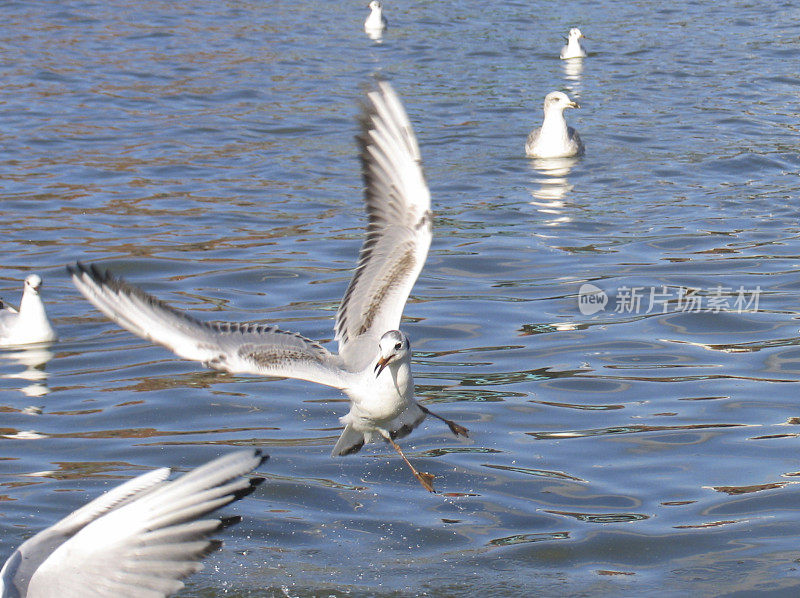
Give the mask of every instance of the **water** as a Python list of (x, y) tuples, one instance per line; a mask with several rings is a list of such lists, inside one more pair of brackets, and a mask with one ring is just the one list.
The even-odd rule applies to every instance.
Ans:
[[(380, 44), (363, 35), (364, 3), (293, 2), (122, 2), (4, 3), (0, 99), (1, 169), (5, 226), (0, 241), (0, 296), (17, 301), (25, 274), (35, 270), (45, 279), (44, 296), (60, 338), (48, 357), (3, 353), (0, 362), (0, 555), (112, 485), (158, 465), (188, 469), (238, 446), (257, 445), (271, 453), (260, 492), (226, 511), (244, 516), (183, 595), (285, 596), (751, 595), (757, 591), (795, 593), (800, 585), (797, 382), (800, 376), (797, 306), (800, 252), (797, 109), (800, 14), (791, 3), (501, 2), (386, 3), (390, 27)], [(337, 391), (312, 384), (211, 372), (122, 331), (99, 314), (69, 283), (63, 266), (73, 261), (99, 262), (198, 318), (273, 323), (316, 339), (331, 339), (333, 315), (355, 264), (364, 222), (354, 135), (363, 86), (375, 72), (394, 82), (418, 133), (437, 218), (431, 254), (406, 310), (404, 329), (412, 338), (419, 397), (472, 430), (470, 440), (457, 439), (431, 420), (403, 442), (415, 464), (437, 476), (438, 495), (425, 493), (388, 447), (374, 444), (352, 458), (329, 458), (346, 405)], [(544, 165), (524, 159), (524, 138), (540, 120), (542, 98), (553, 89), (563, 89), (583, 107), (566, 115), (586, 143), (586, 156), (576, 161)], [(556, 59), (570, 26), (582, 28), (590, 55), (578, 69)], [(608, 295), (607, 308), (589, 316), (578, 311), (578, 289), (589, 281)], [(759, 305), (746, 312), (708, 310), (714, 297), (731, 306), (740, 290)], [(685, 288), (698, 289), (702, 311), (686, 311)], [(625, 310), (625, 287), (643, 296), (639, 310)]]

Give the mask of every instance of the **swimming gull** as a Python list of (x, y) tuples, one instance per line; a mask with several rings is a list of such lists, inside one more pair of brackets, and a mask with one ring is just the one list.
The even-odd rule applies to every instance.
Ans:
[(582, 33), (579, 28), (571, 28), (568, 34), (567, 40), (567, 44), (563, 46), (560, 53), (560, 59), (565, 60), (576, 58), (582, 58), (588, 55), (580, 43), (580, 39), (585, 37)]
[(105, 315), (137, 335), (163, 345), (185, 358), (199, 361), (210, 367), (229, 372), (295, 378), (342, 389), (350, 399), (350, 411), (340, 419), (345, 427), (333, 449), (333, 457), (354, 454), (377, 435), (391, 444), (424, 487), (433, 493), (432, 476), (413, 467), (394, 440), (406, 436), (429, 415), (445, 422), (454, 434), (467, 436), (468, 430), (415, 402), (409, 338), (398, 329), (406, 300), (424, 264), (432, 238), (432, 217), (429, 192), (422, 170), (418, 144), (402, 103), (388, 83), (380, 80), (361, 116), (361, 133), (358, 137), (368, 220), (366, 234), (355, 271), (339, 307), (334, 325), (340, 354), (333, 354), (316, 342), (272, 326), (235, 323), (205, 323), (180, 312), (131, 285), (94, 266), (75, 265), (67, 267), (77, 288)]
[(572, 127), (568, 127), (564, 118), (564, 110), (568, 108), (579, 108), (578, 104), (570, 100), (564, 92), (555, 91), (547, 94), (544, 100), (544, 118), (542, 126), (532, 131), (527, 138), (525, 149), (528, 157), (537, 158), (564, 158), (583, 154), (584, 147), (579, 135)]
[(387, 21), (382, 12), (382, 4), (377, 0), (371, 0), (368, 7), (371, 11), (364, 24), (364, 28), (368, 33), (372, 32), (374, 33), (383, 31), (387, 26)]
[(55, 333), (46, 315), (45, 308), (39, 293), (42, 283), (41, 278), (36, 274), (31, 274), (25, 278), (23, 293), (19, 310), (7, 305), (0, 301), (0, 346), (13, 346), (38, 343), (50, 342), (56, 339)]
[(171, 470), (163, 468), (148, 472), (117, 486), (26, 541), (11, 556), (0, 571), (0, 595), (4, 598), (43, 598), (89, 596), (106, 597), (156, 598), (171, 595), (185, 586), (180, 579), (201, 569), (200, 559), (221, 545), (219, 540), (209, 540), (208, 536), (240, 521), (240, 517), (206, 517), (212, 512), (251, 493), (264, 479), (242, 477), (267, 459), (257, 450), (245, 450), (220, 457), (172, 481), (165, 481)]

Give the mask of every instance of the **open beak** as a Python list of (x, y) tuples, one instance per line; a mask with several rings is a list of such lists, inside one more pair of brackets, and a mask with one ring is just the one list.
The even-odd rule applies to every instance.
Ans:
[(580, 105), (577, 103), (573, 101), (572, 101), (567, 105), (571, 108), (580, 108)]
[(374, 369), (376, 373), (376, 377), (380, 375), (380, 374), (389, 362), (390, 358), (381, 357), (378, 360)]

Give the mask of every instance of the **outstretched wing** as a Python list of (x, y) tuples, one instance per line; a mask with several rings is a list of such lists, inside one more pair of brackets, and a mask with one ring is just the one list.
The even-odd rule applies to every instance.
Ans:
[(166, 347), (178, 355), (187, 359), (199, 361), (209, 367), (230, 372), (294, 378), (306, 380), (338, 388), (345, 388), (344, 372), (339, 368), (340, 359), (320, 345), (297, 334), (264, 325), (202, 322), (172, 308), (154, 297), (93, 265), (88, 266), (78, 263), (67, 268), (77, 289), (103, 313), (118, 324), (137, 335)]
[[(107, 596), (139, 598), (168, 596), (182, 588), (181, 578), (200, 569), (200, 559), (221, 544), (206, 538), (212, 533), (237, 522), (240, 518), (205, 517), (220, 507), (249, 494), (262, 482), (263, 478), (249, 479), (242, 477), (266, 460), (257, 449), (228, 454), (169, 482), (148, 480), (145, 487), (102, 516), (98, 516), (52, 552), (32, 575), (27, 594), (31, 598), (56, 595), (72, 598), (87, 596)], [(50, 528), (58, 530), (66, 523), (76, 523), (68, 518)], [(99, 510), (104, 511), (108, 507), (104, 504)], [(106, 496), (99, 499), (108, 503)]]
[(109, 491), (77, 510), (47, 529), (43, 530), (24, 542), (7, 561), (2, 570), (2, 587), (15, 589), (20, 596), (28, 595), (28, 586), (32, 576), (44, 561), (61, 545), (89, 523), (128, 500), (133, 499), (159, 485), (169, 476), (170, 470), (165, 467), (136, 477)]
[(411, 124), (401, 102), (389, 84), (381, 80), (377, 89), (368, 94), (368, 102), (361, 117), (361, 133), (358, 138), (363, 175), (368, 223), (365, 240), (360, 251), (357, 268), (338, 310), (334, 336), (339, 342), (339, 353), (348, 365), (359, 361), (364, 353), (362, 341), (376, 342), (384, 332), (398, 328), (406, 301), (426, 259), (432, 236), (432, 215), (430, 209), (430, 195), (421, 166), (421, 156)]

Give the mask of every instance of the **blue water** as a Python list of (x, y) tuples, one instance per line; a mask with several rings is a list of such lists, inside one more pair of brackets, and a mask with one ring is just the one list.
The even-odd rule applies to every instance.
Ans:
[[(167, 464), (183, 471), (239, 446), (261, 446), (272, 456), (260, 473), (269, 479), (252, 497), (225, 510), (243, 515), (201, 573), (188, 579), (185, 596), (641, 596), (795, 594), (800, 586), (800, 443), (798, 299), (800, 259), (798, 120), (800, 14), (793, 3), (689, 2), (384, 2), (390, 28), (379, 43), (364, 36), (365, 2), (3, 2), (0, 104), (0, 177), (4, 221), (0, 238), (0, 297), (17, 302), (26, 273), (42, 274), (47, 305), (60, 339), (45, 356), (0, 353), (0, 555), (104, 490), (143, 471)], [(436, 475), (437, 495), (422, 490), (389, 447), (376, 444), (349, 458), (329, 458), (347, 404), (337, 391), (304, 382), (222, 374), (180, 359), (116, 327), (83, 299), (67, 279), (64, 264), (96, 261), (200, 319), (273, 323), (315, 339), (331, 340), (334, 313), (354, 267), (365, 221), (354, 138), (364, 87), (376, 73), (391, 81), (403, 99), (418, 135), (436, 216), (433, 246), (405, 313), (420, 400), (471, 429), (469, 440), (455, 439), (436, 421), (428, 421), (402, 443), (416, 465)], [(525, 159), (524, 138), (540, 121), (543, 95), (559, 88), (582, 104), (566, 116), (586, 143), (586, 156), (554, 165)], [(582, 28), (590, 56), (577, 68), (556, 58), (570, 26)], [(608, 297), (605, 309), (586, 316), (577, 305), (582, 284), (591, 282)], [(740, 313), (733, 308), (737, 294), (759, 301)], [(643, 300), (637, 311), (624, 298), (633, 287)], [(693, 288), (699, 310), (688, 309), (684, 290)]]

